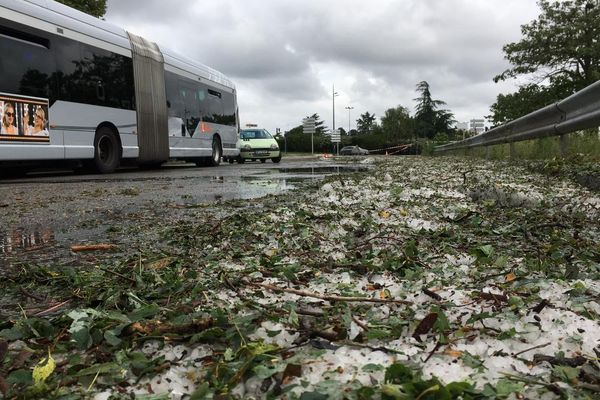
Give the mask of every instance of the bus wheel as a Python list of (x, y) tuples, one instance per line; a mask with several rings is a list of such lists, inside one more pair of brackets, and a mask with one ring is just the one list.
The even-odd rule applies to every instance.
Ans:
[(212, 144), (212, 155), (210, 159), (209, 165), (212, 166), (219, 166), (221, 161), (222, 153), (221, 147), (221, 143), (219, 138), (214, 138)]
[(94, 143), (94, 164), (98, 172), (103, 173), (111, 173), (119, 166), (121, 158), (121, 152), (120, 143), (114, 131), (107, 127), (101, 127), (96, 133)]

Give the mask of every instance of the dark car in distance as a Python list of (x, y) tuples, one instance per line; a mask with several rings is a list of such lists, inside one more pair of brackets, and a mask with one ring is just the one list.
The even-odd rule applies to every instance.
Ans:
[(339, 154), (342, 155), (368, 155), (369, 151), (365, 149), (358, 146), (346, 146), (341, 149)]

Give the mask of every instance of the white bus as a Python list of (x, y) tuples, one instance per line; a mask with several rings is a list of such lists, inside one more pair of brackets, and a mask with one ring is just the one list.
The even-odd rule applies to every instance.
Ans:
[(0, 166), (31, 162), (84, 161), (103, 173), (112, 172), (124, 161), (155, 165), (174, 159), (190, 161), (200, 165), (218, 165), (222, 158), (235, 158), (240, 154), (237, 145), (239, 122), (235, 86), (226, 76), (204, 65), (177, 54), (115, 26), (51, 0), (0, 0), (0, 116), (2, 123), (0, 131)]

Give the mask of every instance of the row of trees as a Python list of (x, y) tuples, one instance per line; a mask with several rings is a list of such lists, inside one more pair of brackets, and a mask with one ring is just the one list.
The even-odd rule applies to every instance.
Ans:
[[(503, 51), (511, 66), (494, 78), (495, 82), (518, 79), (523, 82), (515, 93), (499, 94), (490, 109), (491, 114), (487, 117), (495, 126), (515, 119), (560, 100), (600, 80), (600, 0), (539, 0), (540, 14), (537, 19), (521, 27), (523, 37), (520, 41), (504, 45)], [(452, 113), (442, 108), (446, 104), (442, 101), (432, 99), (428, 83), (424, 81), (417, 84), (418, 98), (415, 113), (412, 117), (407, 108), (400, 106), (386, 110), (379, 124), (375, 115), (368, 112), (363, 113), (357, 121), (357, 134), (352, 136), (351, 143), (371, 148), (423, 138), (441, 141), (463, 138), (465, 133), (451, 129), (454, 119)]]
[[(453, 128), (455, 122), (453, 114), (442, 107), (446, 105), (444, 101), (433, 99), (428, 82), (422, 81), (415, 86), (419, 97), (413, 99), (416, 101), (415, 114), (411, 115), (409, 109), (403, 106), (387, 109), (378, 123), (375, 113), (364, 112), (356, 121), (357, 129), (347, 133), (342, 127), (343, 144), (356, 144), (370, 149), (381, 148), (415, 141), (421, 139), (444, 141), (455, 138), (458, 132)], [(288, 151), (311, 151), (311, 144), (303, 133), (301, 124), (289, 131), (286, 135)], [(310, 116), (316, 120), (317, 134), (313, 136), (315, 151), (331, 151), (331, 146), (327, 132), (327, 128), (317, 113)]]

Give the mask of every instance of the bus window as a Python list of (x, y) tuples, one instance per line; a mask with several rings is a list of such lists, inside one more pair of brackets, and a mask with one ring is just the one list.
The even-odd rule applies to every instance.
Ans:
[(192, 136), (201, 120), (200, 105), (196, 85), (191, 81), (186, 79), (186, 80), (181, 79), (179, 82), (179, 86), (180, 92), (183, 98), (184, 106), (184, 114), (183, 119), (185, 122), (189, 135)]
[(222, 98), (223, 110), (223, 117), (222, 124), (230, 126), (236, 126), (236, 121), (235, 98), (233, 93), (223, 92)]
[(208, 102), (207, 112), (207, 116), (210, 120), (210, 122), (222, 124), (223, 109), (222, 102), (222, 93), (218, 91), (212, 89), (208, 89), (207, 104)]
[[(0, 60), (0, 92), (25, 95), (50, 99), (52, 103), (55, 99), (56, 94), (55, 75), (55, 62), (49, 39), (43, 36), (15, 29), (0, 25), (0, 46), (2, 53)], [(0, 20), (1, 25), (5, 25), (5, 20)]]
[(60, 72), (60, 96), (62, 100), (126, 109), (135, 109), (135, 99), (133, 77), (133, 66), (130, 58), (85, 44), (75, 42), (69, 39), (59, 38), (56, 42), (57, 65)]

